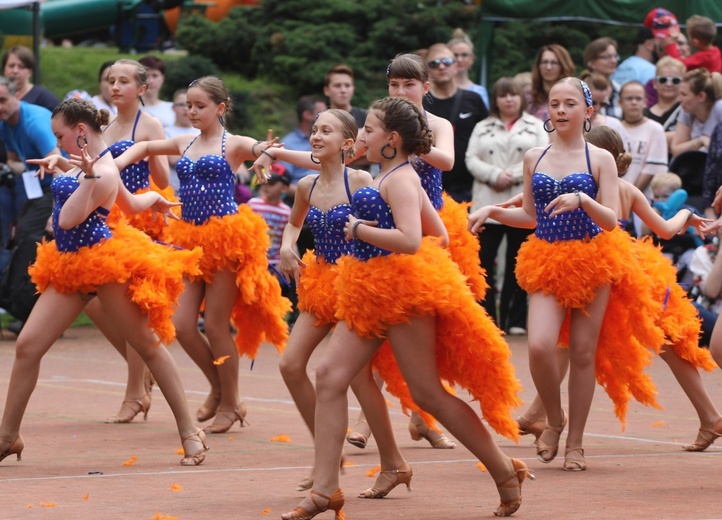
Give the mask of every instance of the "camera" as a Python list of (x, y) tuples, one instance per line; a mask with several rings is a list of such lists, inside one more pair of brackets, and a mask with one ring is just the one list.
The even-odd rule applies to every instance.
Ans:
[(10, 167), (6, 164), (0, 164), (0, 186), (4, 186), (12, 189), (15, 184), (15, 177), (14, 173)]

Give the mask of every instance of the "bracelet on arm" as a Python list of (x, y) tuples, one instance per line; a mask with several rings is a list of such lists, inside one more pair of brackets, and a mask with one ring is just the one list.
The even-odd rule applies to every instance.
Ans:
[(275, 161), (278, 159), (270, 153), (268, 152), (264, 149), (263, 150), (262, 148), (261, 153), (266, 155), (270, 157), (270, 158)]
[(257, 146), (262, 142), (260, 141), (256, 141), (252, 146), (251, 152), (254, 157), (258, 158), (261, 155), (258, 153), (256, 153), (256, 146)]
[(101, 178), (101, 176), (99, 175), (89, 175), (85, 174), (83, 178), (86, 179), (93, 179), (93, 180)]
[(358, 231), (357, 229), (359, 225), (360, 225), (364, 223), (360, 220), (357, 220), (352, 226), (352, 235), (354, 239), (358, 239), (358, 234), (357, 236)]
[(582, 209), (582, 196), (580, 191), (577, 191), (575, 192), (578, 198), (579, 202), (579, 209)]

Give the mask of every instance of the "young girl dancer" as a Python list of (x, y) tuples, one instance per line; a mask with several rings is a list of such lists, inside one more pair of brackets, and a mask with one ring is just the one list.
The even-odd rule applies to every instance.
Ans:
[[(599, 342), (600, 351), (611, 351), (615, 344), (628, 345), (635, 332), (629, 322), (641, 321), (635, 316), (630, 318), (628, 301), (634, 301), (633, 309), (640, 307), (639, 298), (651, 290), (652, 301), (659, 305), (646, 306), (645, 314), (652, 314), (654, 325), (662, 331), (662, 341), (655, 344), (650, 341), (644, 343), (656, 350), (668, 365), (697, 412), (701, 426), (695, 443), (682, 447), (687, 451), (703, 451), (715, 440), (710, 435), (722, 422), (721, 416), (703, 385), (698, 369), (712, 370), (715, 366), (708, 351), (698, 348), (700, 325), (697, 313), (686, 294), (676, 281), (676, 270), (649, 239), (625, 242), (633, 248), (636, 260), (632, 265), (632, 274), (613, 287), (609, 306), (606, 313)], [(621, 177), (618, 181), (620, 197), (620, 221), (623, 228), (632, 211), (658, 236), (667, 240), (690, 226), (700, 229), (706, 221), (687, 209), (682, 209), (672, 218), (665, 220), (653, 209), (641, 191)], [(587, 141), (610, 152), (615, 157), (619, 174), (623, 176), (631, 160), (617, 132), (608, 127), (602, 126), (591, 130), (586, 137)], [(622, 369), (602, 362), (597, 368), (597, 380), (604, 383), (614, 400), (617, 413), (623, 422), (629, 392), (611, 383)], [(544, 409), (537, 397), (519, 422), (521, 434), (532, 434), (538, 437), (543, 429)], [(557, 349), (561, 378), (565, 375), (568, 362), (567, 350)], [(624, 356), (623, 365), (635, 365), (628, 356)]]
[[(265, 222), (246, 205), (237, 206), (233, 199), (234, 173), (244, 161), (254, 159), (261, 153), (256, 141), (248, 137), (232, 135), (226, 131), (223, 116), (230, 108), (230, 99), (226, 87), (218, 77), (206, 76), (191, 83), (187, 95), (190, 121), (201, 131), (199, 136), (178, 136), (171, 139), (135, 143), (115, 161), (120, 169), (147, 156), (164, 155), (182, 155), (176, 166), (180, 181), (179, 197), (182, 203), (182, 220), (171, 222), (165, 236), (167, 242), (186, 248), (202, 246), (201, 276), (191, 277), (181, 298), (175, 321), (178, 339), (182, 346), (201, 369), (211, 384), (211, 392), (197, 414), (198, 421), (216, 420), (204, 430), (211, 433), (225, 433), (238, 420), (242, 426), (247, 409), (239, 397), (238, 380), (239, 352), (254, 358), (261, 343), (266, 340), (282, 349), (288, 334), (284, 317), (291, 304), (282, 297), (277, 279), (267, 271), (266, 251), (269, 245)], [(197, 317), (203, 304), (205, 311), (205, 336), (197, 329)], [(234, 341), (229, 328), (230, 321), (238, 331)]]
[(518, 208), (482, 207), (469, 216), (469, 229), (478, 232), (489, 218), (511, 226), (537, 229), (522, 246), (517, 259), (517, 277), (520, 285), (530, 296), (528, 327), (530, 371), (547, 416), (547, 424), (537, 443), (537, 457), (547, 464), (556, 457), (560, 436), (567, 422), (560, 403), (559, 371), (554, 354), (564, 318), (571, 310), (570, 353), (571, 372), (569, 383), (570, 390), (569, 427), (564, 467), (569, 470), (580, 469), (583, 459), (582, 438), (595, 387), (595, 355), (598, 337), (612, 285), (626, 258), (615, 251), (610, 234), (603, 231), (616, 229), (619, 200), (614, 159), (608, 152), (587, 144), (583, 136), (583, 128), (588, 129), (593, 111), (591, 93), (585, 83), (575, 78), (563, 78), (550, 90), (549, 109), (551, 123), (556, 131), (555, 143), (546, 148), (534, 148), (525, 153), (523, 205)]
[[(122, 59), (115, 62), (108, 70), (108, 80), (114, 105), (117, 109), (117, 115), (104, 130), (104, 140), (108, 142), (111, 155), (115, 159), (136, 142), (165, 138), (163, 127), (157, 119), (141, 111), (142, 97), (148, 86), (146, 68), (134, 60)], [(105, 420), (110, 423), (127, 423), (132, 421), (136, 415), (142, 412), (145, 420), (150, 407), (152, 383), (144, 363), (134, 350), (127, 348), (121, 331), (114, 327), (114, 320), (104, 312), (98, 302), (91, 302), (86, 308), (86, 312), (100, 330), (126, 360), (128, 365), (128, 377), (125, 394), (119, 413)], [(144, 193), (153, 188), (163, 194), (166, 199), (175, 200), (172, 190), (167, 189), (169, 181), (169, 166), (165, 156), (157, 156), (129, 165), (120, 172), (122, 182), (131, 193)], [(156, 219), (150, 210), (131, 215), (124, 214), (116, 204), (108, 217), (108, 224), (112, 227), (121, 219), (125, 219), (134, 227), (138, 228), (154, 239), (162, 240), (166, 225), (161, 219)]]
[[(509, 407), (517, 404), (518, 381), (514, 378), (508, 348), (488, 317), (474, 299), (462, 275), (445, 250), (439, 247), (438, 239), (422, 237), (422, 232), (447, 239), (444, 227), (408, 161), (410, 155), (430, 152), (431, 133), (424, 117), (415, 105), (403, 99), (386, 98), (372, 105), (359, 140), (366, 146), (368, 159), (381, 164), (381, 172), (370, 186), (359, 190), (351, 196), (353, 212), (345, 228), (346, 239), (355, 239), (354, 255), (339, 260), (337, 317), (341, 319), (333, 331), (326, 355), (317, 368), (316, 447), (314, 489), (295, 511), (282, 515), (283, 519), (309, 519), (330, 508), (340, 517), (345, 498), (338, 486), (338, 471), (347, 423), (347, 390), (352, 380), (364, 368), (387, 336), (416, 403), (439, 420), (484, 463), (496, 481), (502, 501), (495, 514), (506, 516), (513, 514), (521, 504), (520, 487), (528, 472), (523, 462), (510, 459), (501, 452), (470, 406), (445, 391), (439, 378), (462, 384), (479, 400), (485, 417), (497, 431), (514, 437), (515, 423), (509, 416)], [(383, 467), (376, 485), (384, 489), (383, 496), (400, 483), (410, 487), (411, 473), (407, 465), (394, 468)]]
[[(101, 126), (108, 123), (108, 111), (98, 111), (89, 101), (70, 99), (60, 104), (53, 114), (52, 124), (59, 146), (71, 154), (70, 164), (75, 167), (66, 174), (57, 176), (52, 184), (55, 207), (52, 218), (56, 240), (39, 246), (37, 260), (29, 271), (41, 294), (17, 342), (16, 353), (0, 429), (0, 461), (13, 453), (20, 459), (24, 443), (19, 431), (23, 415), (37, 381), (42, 357), (96, 294), (107, 313), (116, 319), (126, 340), (150, 368), (175, 417), (186, 455), (180, 463), (184, 465), (197, 465), (204, 461), (206, 449), (204, 433), (195, 427), (189, 413), (182, 383), (172, 356), (159, 341), (169, 342), (173, 340), (172, 312), (183, 286), (183, 275), (198, 272), (199, 251), (171, 251), (168, 247), (152, 242), (147, 236), (122, 224), (111, 231), (104, 222), (115, 201), (130, 213), (153, 207), (170, 213), (170, 205), (157, 192), (133, 196), (124, 189), (101, 134)], [(37, 162), (47, 168), (50, 160)]]

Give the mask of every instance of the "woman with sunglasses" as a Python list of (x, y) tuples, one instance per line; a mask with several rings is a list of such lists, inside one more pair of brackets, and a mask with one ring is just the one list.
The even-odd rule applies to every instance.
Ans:
[(549, 120), (548, 103), (548, 95), (551, 88), (559, 79), (575, 75), (575, 67), (569, 52), (562, 46), (558, 44), (550, 44), (542, 47), (535, 58), (531, 73), (531, 98), (529, 102), (528, 113), (544, 121)]
[(490, 103), (489, 95), (486, 87), (472, 82), (469, 76), (469, 70), (473, 67), (475, 60), (474, 49), (473, 44), (466, 33), (462, 29), (458, 28), (452, 33), (452, 38), (447, 44), (454, 54), (456, 62), (457, 68), (455, 79), (457, 86), (463, 89), (473, 91), (480, 95), (486, 106), (489, 107)]
[(722, 120), (722, 76), (718, 73), (711, 73), (705, 69), (695, 69), (685, 74), (680, 85), (679, 98), (682, 112), (679, 116), (670, 147), (673, 157), (677, 156), (684, 152), (692, 150), (708, 150), (710, 142), (710, 137), (715, 128)]
[(659, 123), (663, 126), (668, 146), (671, 146), (672, 140), (678, 117), (681, 111), (680, 104), (678, 99), (682, 81), (686, 68), (682, 62), (673, 57), (665, 56), (656, 63), (656, 76), (653, 80), (653, 88), (657, 95), (657, 101), (651, 106), (644, 109), (644, 115), (650, 119)]
[(428, 94), (422, 98), (423, 108), (426, 112), (447, 120), (453, 125), (454, 162), (450, 169), (443, 168), (443, 187), (450, 197), (458, 202), (470, 202), (473, 179), (465, 164), (465, 155), (470, 137), (476, 124), (488, 116), (488, 109), (479, 96), (458, 86), (455, 79), (456, 65), (454, 54), (448, 46), (439, 42), (429, 47), (425, 60), (428, 67), (430, 86)]

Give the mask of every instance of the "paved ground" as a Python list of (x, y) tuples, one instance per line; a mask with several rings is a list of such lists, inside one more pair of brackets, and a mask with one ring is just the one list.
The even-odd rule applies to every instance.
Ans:
[[(22, 430), (27, 445), (20, 463), (13, 456), (0, 463), (0, 519), (149, 519), (169, 515), (182, 519), (273, 519), (297, 505), (303, 494), (294, 491), (296, 482), (306, 475), (312, 460), (312, 442), (277, 371), (278, 357), (271, 348), (263, 349), (251, 372), (249, 361), (242, 362), (241, 393), (248, 404), (250, 427), (211, 437), (207, 461), (198, 468), (180, 467), (179, 445), (169, 408), (156, 387), (148, 421), (124, 425), (105, 425), (102, 418), (115, 414), (122, 398), (125, 367), (116, 353), (92, 327), (69, 330), (45, 358), (38, 387), (30, 403)], [(621, 431), (607, 396), (598, 388), (588, 425), (586, 441), (588, 472), (572, 474), (561, 471), (561, 458), (546, 466), (537, 461), (526, 437), (517, 446), (502, 437), (498, 440), (508, 454), (524, 459), (537, 474), (537, 481), (524, 484), (524, 505), (514, 517), (540, 519), (722, 519), (722, 441), (701, 455), (681, 452), (681, 445), (693, 441), (698, 425), (694, 412), (661, 359), (650, 369), (659, 387), (662, 412), (631, 405), (626, 431)], [(349, 498), (345, 509), (348, 519), (467, 520), (490, 517), (499, 502), (490, 476), (479, 469), (467, 450), (434, 450), (409, 439), (405, 419), (398, 406), (392, 408), (392, 416), (400, 445), (414, 469), (413, 495), (399, 487), (384, 500), (371, 501)], [(370, 486), (374, 479), (365, 474), (378, 463), (373, 441), (365, 451), (349, 446), (345, 455), (352, 464), (341, 479), (347, 498)], [(177, 345), (171, 347), (182, 371), (192, 411), (201, 403), (208, 389), (203, 377)], [(14, 350), (12, 334), (6, 332), (0, 344), (0, 407), (4, 402)], [(510, 338), (518, 373), (526, 389), (531, 389), (524, 338)], [(722, 406), (722, 371), (703, 375), (713, 398)], [(279, 434), (289, 435), (291, 443), (270, 442)], [(123, 466), (133, 455), (138, 459), (133, 465)], [(323, 513), (321, 519), (332, 518), (332, 513)]]

